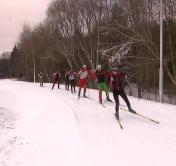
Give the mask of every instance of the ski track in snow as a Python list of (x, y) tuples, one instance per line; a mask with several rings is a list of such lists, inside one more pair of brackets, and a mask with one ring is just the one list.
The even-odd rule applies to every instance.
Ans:
[[(87, 89), (87, 95), (94, 100), (83, 98), (77, 99), (77, 93), (72, 95), (70, 91), (64, 91), (65, 86), (61, 86), (62, 90), (55, 88), (51, 91), (51, 84), (44, 84), (44, 88), (40, 88), (38, 84), (23, 82), (4, 80), (0, 82), (0, 134), (1, 138), (0, 145), (0, 166), (40, 166), (56, 166), (60, 165), (65, 166), (91, 166), (96, 165), (107, 166), (114, 166), (118, 165), (127, 166), (146, 166), (150, 165), (159, 166), (176, 166), (175, 159), (176, 152), (175, 148), (176, 144), (176, 106), (166, 104), (162, 104), (135, 98), (129, 97), (132, 107), (138, 112), (159, 121), (159, 125), (125, 111), (120, 110), (120, 120), (125, 130), (121, 130), (114, 116), (115, 110), (115, 103), (104, 102), (105, 108), (98, 103), (98, 92), (95, 90)], [(120, 104), (125, 105), (125, 103), (120, 99)], [(113, 98), (111, 93), (109, 97)], [(105, 101), (105, 93), (103, 95)]]

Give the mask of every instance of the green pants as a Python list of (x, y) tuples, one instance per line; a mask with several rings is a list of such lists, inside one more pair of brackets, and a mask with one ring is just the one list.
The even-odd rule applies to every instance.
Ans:
[(105, 82), (100, 82), (102, 83), (97, 83), (97, 87), (99, 91), (99, 99), (102, 99), (102, 91), (105, 91), (106, 93), (106, 97), (109, 98), (109, 91)]

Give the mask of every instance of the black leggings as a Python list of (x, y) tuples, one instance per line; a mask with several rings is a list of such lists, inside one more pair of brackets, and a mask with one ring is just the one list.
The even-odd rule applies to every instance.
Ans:
[(70, 80), (71, 88), (71, 90), (72, 94), (74, 89), (74, 92), (76, 92), (75, 87), (75, 79), (71, 79), (73, 80)]
[(40, 80), (40, 86), (43, 87), (43, 80)]
[(57, 81), (53, 83), (52, 90), (57, 82), (58, 85), (58, 90), (60, 88), (59, 85), (59, 81)]
[(113, 95), (116, 105), (115, 107), (117, 114), (119, 110), (119, 95), (123, 98), (126, 103), (128, 107), (128, 109), (131, 109), (131, 106), (129, 101), (124, 91), (125, 90), (122, 90), (118, 91), (113, 91)]
[(68, 90), (69, 90), (69, 79), (66, 79), (65, 89)]

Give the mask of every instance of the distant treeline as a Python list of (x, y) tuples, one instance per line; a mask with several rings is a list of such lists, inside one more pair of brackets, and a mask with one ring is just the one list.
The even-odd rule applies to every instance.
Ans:
[[(123, 71), (127, 72), (130, 82), (137, 83), (141, 91), (145, 90), (158, 89), (159, 75), (160, 37), (159, 11), (160, 7), (159, 0), (73, 0), (55, 0), (49, 4), (46, 14), (47, 18), (41, 23), (32, 28), (30, 25), (24, 25), (23, 29), (17, 42), (11, 54), (9, 71), (11, 76), (15, 77), (22, 73), (27, 80), (32, 80), (34, 67), (35, 65), (36, 73), (42, 71), (50, 75), (58, 68), (62, 74), (67, 68), (72, 67), (77, 70), (84, 64), (95, 70), (97, 64), (101, 64), (106, 68), (110, 68), (111, 66), (108, 60), (107, 55), (111, 56), (118, 53), (121, 61), (119, 66)], [(164, 88), (165, 92), (175, 87), (176, 87), (176, 4), (174, 0), (163, 0), (163, 13), (164, 23), (163, 21), (164, 57), (163, 61), (164, 69)], [(124, 53), (120, 53), (118, 46), (122, 46), (127, 43), (130, 43), (128, 52)], [(106, 55), (106, 50), (111, 50), (107, 53)]]

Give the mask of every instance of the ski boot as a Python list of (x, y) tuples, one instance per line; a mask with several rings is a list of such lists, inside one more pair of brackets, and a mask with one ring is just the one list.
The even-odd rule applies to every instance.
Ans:
[(80, 90), (78, 94), (78, 99), (80, 99)]
[(136, 114), (136, 111), (131, 108), (130, 107), (128, 111), (132, 113)]
[(84, 94), (83, 97), (85, 98), (89, 98)]
[(99, 99), (99, 103), (102, 104), (102, 99)]
[(116, 112), (115, 115), (116, 119), (119, 120), (119, 112)]
[(107, 101), (110, 102), (112, 102), (112, 100), (108, 97), (107, 96)]

